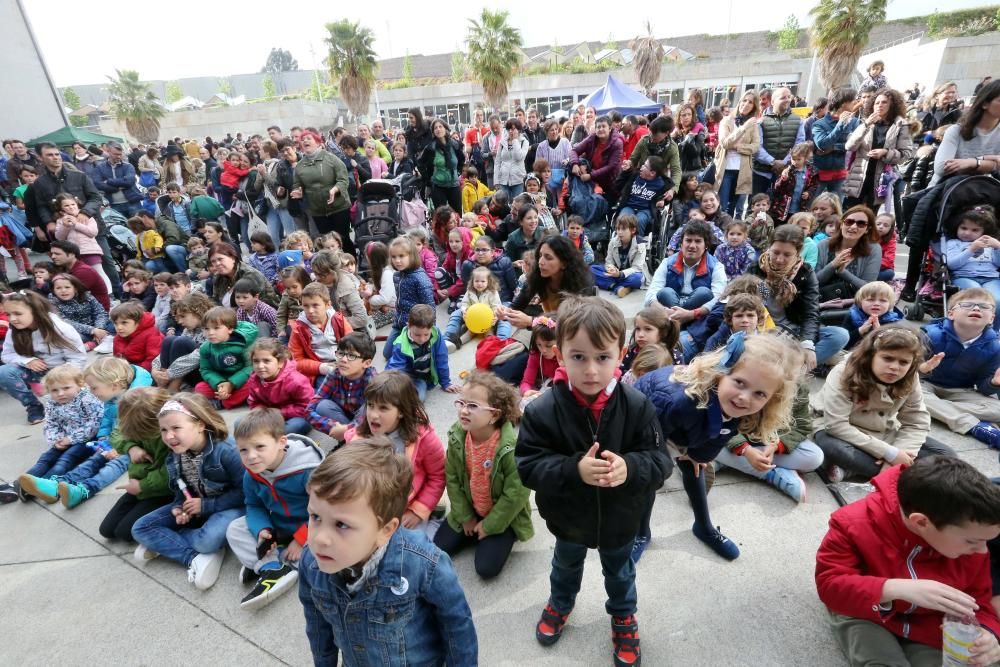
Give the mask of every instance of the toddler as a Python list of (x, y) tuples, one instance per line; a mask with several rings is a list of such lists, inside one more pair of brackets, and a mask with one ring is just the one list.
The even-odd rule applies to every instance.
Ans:
[(153, 314), (145, 311), (141, 303), (134, 301), (127, 301), (111, 309), (110, 318), (116, 328), (113, 340), (113, 350), (114, 356), (122, 358), (143, 368), (148, 371), (152, 369), (152, 362), (159, 354), (163, 339), (163, 335), (157, 327)]
[(207, 276), (208, 248), (203, 239), (197, 236), (191, 236), (188, 240), (187, 244), (188, 254), (188, 265), (187, 274), (190, 278), (200, 280)]
[[(949, 229), (949, 238), (946, 242), (945, 250), (954, 285), (961, 289), (982, 287), (991, 293), (995, 301), (1000, 300), (1000, 242), (994, 208), (985, 204), (968, 209), (955, 218)], [(994, 320), (994, 329), (1000, 327)]]
[(270, 338), (278, 333), (275, 308), (260, 299), (263, 286), (260, 283), (259, 278), (248, 276), (236, 281), (233, 290), (233, 300), (237, 307), (237, 320), (254, 323), (258, 330), (258, 338)]
[(751, 243), (747, 238), (747, 224), (741, 221), (735, 220), (728, 225), (726, 232), (726, 243), (719, 245), (715, 252), (715, 259), (723, 264), (728, 279), (731, 280), (743, 274), (757, 259), (757, 254)]
[(276, 335), (287, 343), (290, 333), (290, 323), (295, 321), (302, 312), (302, 306), (301, 299), (303, 290), (310, 281), (309, 275), (302, 266), (289, 266), (281, 270), (281, 282), (284, 290), (276, 312)]
[(639, 239), (636, 218), (629, 214), (620, 214), (616, 221), (616, 233), (609, 243), (604, 265), (594, 263), (590, 267), (597, 287), (614, 292), (619, 298), (623, 298), (633, 291), (647, 285), (650, 279), (646, 258), (648, 244)]
[(779, 223), (785, 222), (787, 217), (801, 210), (806, 210), (819, 185), (818, 170), (809, 164), (813, 149), (810, 140), (793, 146), (789, 164), (774, 183), (773, 190), (774, 199), (770, 211), (772, 218)]
[(815, 269), (818, 261), (818, 249), (817, 242), (812, 238), (812, 234), (816, 231), (817, 222), (815, 216), (811, 213), (801, 211), (791, 215), (788, 220), (788, 223), (799, 227), (803, 230), (804, 238), (803, 248), (800, 254), (804, 263), (808, 264)]
[(258, 232), (250, 236), (251, 253), (247, 259), (250, 266), (256, 269), (273, 285), (277, 285), (278, 275), (278, 260), (275, 246), (270, 234), (263, 232)]
[(864, 285), (855, 294), (854, 303), (848, 312), (841, 326), (848, 331), (850, 337), (846, 349), (852, 348), (869, 332), (878, 330), (884, 325), (903, 320), (903, 313), (895, 308), (896, 294), (892, 286), (884, 282), (876, 281)]
[(771, 201), (766, 193), (759, 193), (752, 196), (750, 202), (750, 211), (747, 221), (749, 225), (747, 233), (752, 246), (758, 253), (762, 253), (770, 247), (775, 226), (774, 219), (767, 213), (771, 206)]
[(564, 236), (568, 237), (575, 247), (581, 252), (585, 262), (588, 266), (594, 263), (594, 253), (585, 233), (584, 219), (580, 216), (575, 214), (568, 216), (566, 229), (563, 233)]
[(445, 333), (446, 346), (449, 352), (453, 352), (461, 347), (462, 343), (461, 332), (465, 329), (464, 318), (469, 308), (476, 304), (486, 304), (494, 312), (493, 319), (496, 326), (496, 334), (502, 341), (510, 337), (512, 329), (510, 323), (504, 320), (497, 321), (496, 309), (501, 306), (497, 280), (487, 267), (479, 266), (471, 273), (471, 281), (458, 307), (451, 315)]
[(556, 322), (550, 315), (538, 316), (532, 320), (531, 335), (528, 359), (520, 384), (520, 392), (524, 398), (530, 398), (537, 395), (549, 387), (554, 380), (559, 366), (559, 362), (556, 352)]

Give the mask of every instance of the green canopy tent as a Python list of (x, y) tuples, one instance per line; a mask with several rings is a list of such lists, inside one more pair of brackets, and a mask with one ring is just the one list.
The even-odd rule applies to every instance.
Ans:
[(114, 137), (71, 126), (66, 126), (57, 130), (35, 138), (26, 143), (30, 146), (34, 146), (41, 142), (50, 142), (61, 148), (68, 148), (75, 142), (79, 141), (87, 145), (95, 144), (99, 145), (112, 140), (124, 144), (123, 138)]

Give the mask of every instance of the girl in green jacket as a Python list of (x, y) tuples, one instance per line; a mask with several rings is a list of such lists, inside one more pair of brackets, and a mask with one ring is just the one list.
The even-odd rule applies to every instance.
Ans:
[(517, 390), (491, 373), (474, 371), (465, 382), (460, 398), (455, 401), (459, 418), (449, 431), (446, 458), (446, 481), (451, 510), (435, 536), (434, 543), (450, 556), (468, 545), (475, 545), (475, 570), (485, 580), (500, 574), (516, 540), (525, 541), (533, 536), (529, 499), (530, 491), (522, 485), (517, 470), (514, 454), (517, 437), (515, 427), (520, 418)]

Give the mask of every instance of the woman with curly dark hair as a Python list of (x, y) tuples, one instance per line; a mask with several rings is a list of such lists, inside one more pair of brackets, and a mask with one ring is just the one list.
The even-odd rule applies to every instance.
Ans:
[(906, 114), (906, 105), (900, 92), (890, 89), (883, 89), (876, 92), (872, 113), (863, 119), (847, 139), (846, 150), (855, 152), (855, 157), (847, 178), (844, 189), (845, 196), (844, 209), (861, 203), (875, 211), (888, 197), (892, 201), (891, 168), (911, 158), (915, 151)]

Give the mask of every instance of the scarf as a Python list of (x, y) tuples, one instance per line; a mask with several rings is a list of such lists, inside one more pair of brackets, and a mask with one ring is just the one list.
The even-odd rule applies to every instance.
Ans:
[(746, 119), (746, 117), (742, 116), (743, 115), (737, 113), (734, 117), (734, 122), (736, 127), (740, 127)]
[(377, 571), (386, 552), (388, 547), (388, 543), (376, 549), (369, 558), (359, 570), (354, 567), (350, 567), (346, 568), (340, 572), (349, 593), (353, 595), (362, 589), (367, 580), (377, 575)]
[(797, 273), (803, 263), (801, 256), (797, 262), (781, 271), (771, 267), (769, 251), (761, 254), (758, 264), (765, 274), (765, 283), (774, 299), (783, 307), (791, 303), (797, 296), (797, 289), (791, 280)]

